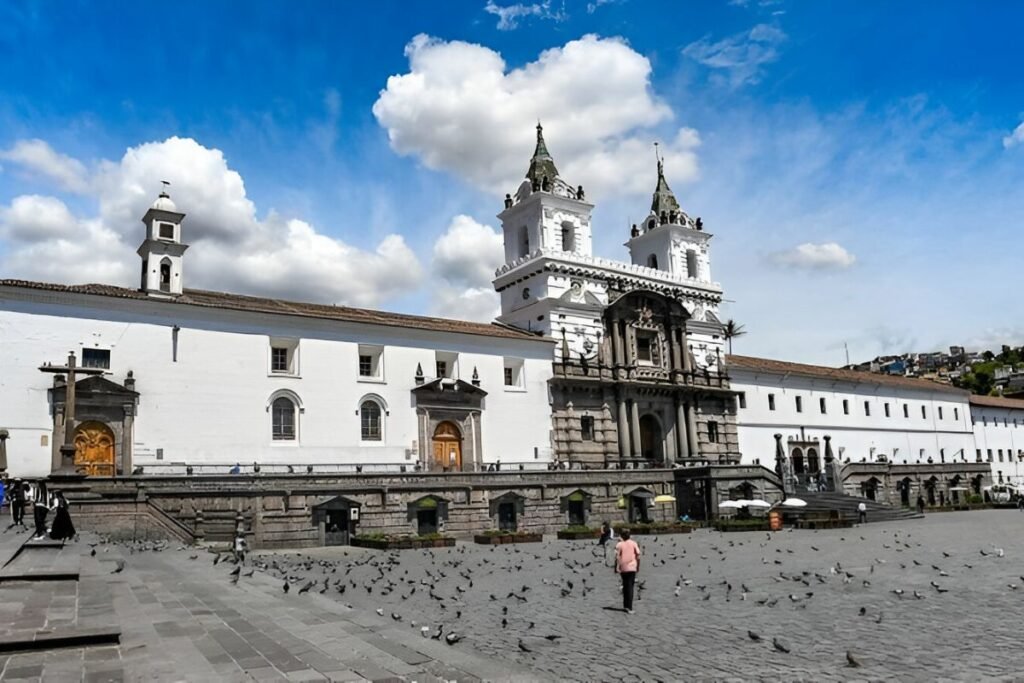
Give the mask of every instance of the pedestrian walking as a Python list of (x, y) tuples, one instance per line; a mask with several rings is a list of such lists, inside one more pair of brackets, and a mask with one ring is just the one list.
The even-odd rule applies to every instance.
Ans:
[(36, 489), (33, 495), (33, 506), (35, 530), (35, 539), (41, 539), (46, 537), (47, 533), (46, 522), (49, 512), (46, 487), (45, 482), (38, 482)]
[(1024, 512), (1024, 495), (1018, 495), (1017, 503), (1018, 509)]
[(611, 537), (611, 526), (606, 520), (602, 525), (601, 529), (601, 533), (598, 541), (598, 545), (605, 546), (608, 541)]
[(12, 522), (11, 526), (20, 526), (25, 527), (24, 521), (24, 513), (26, 501), (26, 492), (27, 484), (19, 478), (16, 478), (8, 495), (10, 499), (11, 505)]
[(923, 514), (925, 509), (925, 502), (923, 497), (919, 495), (916, 502), (916, 506), (919, 514)]
[(624, 611), (629, 614), (634, 614), (633, 603), (635, 581), (640, 565), (640, 549), (637, 543), (630, 538), (630, 531), (626, 529), (621, 529), (621, 541), (616, 545), (616, 554), (615, 571), (620, 575), (622, 583), (623, 605)]
[(863, 501), (858, 504), (858, 517), (859, 523), (866, 523), (867, 511), (867, 506)]
[(244, 535), (241, 531), (238, 531), (235, 536), (233, 549), (235, 562), (237, 564), (244, 564), (245, 558), (245, 553), (247, 545)]
[(77, 535), (70, 515), (69, 506), (63, 492), (57, 491), (54, 495), (54, 518), (52, 526), (50, 530), (50, 538), (54, 540), (59, 540), (63, 542), (67, 540), (72, 539)]

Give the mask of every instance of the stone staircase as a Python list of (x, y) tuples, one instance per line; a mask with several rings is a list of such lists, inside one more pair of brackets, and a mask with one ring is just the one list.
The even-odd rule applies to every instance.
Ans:
[(924, 517), (915, 511), (908, 509), (895, 507), (867, 499), (834, 492), (800, 492), (793, 496), (801, 499), (807, 502), (807, 507), (791, 509), (802, 517), (817, 516), (827, 516), (833, 511), (837, 511), (846, 519), (852, 519), (855, 523), (858, 518), (858, 507), (861, 502), (865, 503), (867, 510), (867, 523), (913, 519)]

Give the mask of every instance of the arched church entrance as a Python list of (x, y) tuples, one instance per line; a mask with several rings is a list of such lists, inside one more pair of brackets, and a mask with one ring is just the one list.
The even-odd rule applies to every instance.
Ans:
[(434, 469), (440, 469), (446, 471), (456, 471), (462, 469), (462, 435), (457, 425), (449, 421), (439, 423), (435, 430), (432, 440), (432, 448)]
[(114, 448), (115, 440), (113, 432), (106, 424), (95, 421), (82, 422), (75, 430), (73, 442), (75, 446), (74, 465), (90, 476), (114, 476), (115, 455)]
[(664, 446), (661, 427), (657, 419), (654, 415), (648, 414), (640, 418), (640, 437), (641, 453), (642, 457), (650, 461), (661, 462), (664, 460), (663, 446)]
[(804, 455), (801, 448), (793, 448), (791, 455), (791, 461), (794, 475), (803, 475), (805, 471)]

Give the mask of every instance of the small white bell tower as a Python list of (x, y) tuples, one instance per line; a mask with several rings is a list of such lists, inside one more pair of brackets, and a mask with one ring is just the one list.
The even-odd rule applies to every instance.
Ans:
[(178, 212), (167, 191), (168, 182), (162, 181), (165, 187), (142, 219), (146, 227), (146, 237), (136, 252), (142, 257), (141, 290), (153, 296), (180, 296), (183, 291), (182, 263), (184, 251), (189, 247), (181, 242), (182, 222), (186, 214)]

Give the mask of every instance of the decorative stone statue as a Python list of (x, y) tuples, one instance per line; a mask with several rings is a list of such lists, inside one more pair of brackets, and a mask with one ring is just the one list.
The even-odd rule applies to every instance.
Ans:
[(583, 186), (579, 185), (577, 189), (577, 199), (581, 201), (585, 199), (585, 195)]
[(506, 193), (504, 201), (504, 207), (507, 209), (511, 208), (513, 204), (513, 201), (510, 195), (511, 194)]

